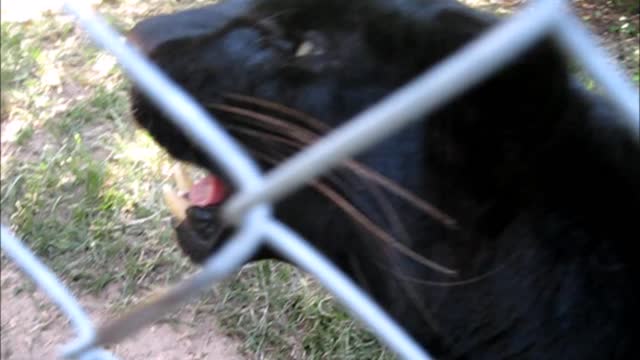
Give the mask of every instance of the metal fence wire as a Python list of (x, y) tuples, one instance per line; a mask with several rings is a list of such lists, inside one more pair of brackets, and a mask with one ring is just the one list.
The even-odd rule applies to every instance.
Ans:
[(271, 204), (342, 161), (434, 110), (448, 100), (484, 79), (525, 50), (542, 36), (549, 35), (596, 80), (622, 115), (620, 120), (638, 135), (640, 112), (637, 91), (605, 53), (596, 45), (589, 32), (573, 14), (564, 0), (540, 0), (533, 2), (452, 56), (334, 131), (263, 176), (255, 164), (211, 116), (138, 51), (122, 40), (121, 36), (80, 0), (67, 0), (65, 6), (98, 45), (113, 54), (129, 77), (213, 160), (227, 172), (239, 190), (225, 205), (223, 212), (226, 219), (238, 225), (237, 231), (222, 249), (208, 259), (200, 271), (179, 283), (154, 300), (131, 310), (123, 316), (97, 329), (69, 290), (4, 225), (1, 230), (1, 248), (37, 283), (71, 320), (77, 334), (76, 338), (61, 349), (61, 357), (67, 359), (116, 359), (113, 355), (101, 348), (125, 339), (144, 326), (158, 319), (169, 310), (235, 271), (265, 242), (298, 266), (311, 273), (346, 306), (350, 313), (365, 324), (379, 339), (402, 358), (411, 360), (430, 359), (428, 352), (419, 345), (374, 302), (326, 258), (309, 245), (305, 240), (271, 215)]

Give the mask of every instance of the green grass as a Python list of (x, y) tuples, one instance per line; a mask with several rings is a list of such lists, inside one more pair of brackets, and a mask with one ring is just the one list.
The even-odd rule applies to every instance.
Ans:
[[(147, 173), (147, 181), (155, 175), (153, 165), (142, 165), (126, 157), (110, 160), (98, 158), (95, 152), (103, 152), (107, 158), (124, 152), (127, 143), (116, 137), (112, 140), (99, 138), (100, 143), (87, 144), (81, 131), (92, 125), (77, 116), (77, 111), (70, 111), (48, 121), (43, 131), (53, 128), (50, 144), (46, 144), (36, 159), (14, 158), (3, 164), (2, 207), (12, 225), (38, 255), (44, 258), (55, 271), (84, 289), (91, 291), (100, 290), (110, 283), (116, 281), (122, 282), (127, 289), (135, 290), (132, 285), (156, 272), (165, 276), (172, 272), (164, 273), (155, 270), (163, 269), (169, 262), (182, 263), (172, 251), (166, 222), (153, 204), (147, 203), (146, 195), (157, 201), (157, 196), (150, 186), (141, 191), (139, 182), (145, 177), (137, 175), (142, 168)], [(16, 144), (28, 145), (24, 135), (17, 138)], [(96, 97), (86, 102), (92, 104), (104, 95), (97, 91)], [(58, 132), (66, 126), (80, 131)], [(135, 223), (144, 218), (150, 218), (140, 226)]]
[(394, 359), (392, 355), (382, 347), (374, 337), (353, 321), (333, 299), (331, 295), (306, 274), (290, 265), (272, 261), (261, 261), (245, 266), (241, 273), (226, 281), (213, 299), (221, 299), (214, 302), (206, 301), (200, 305), (201, 311), (213, 311), (221, 324), (236, 336), (244, 339), (243, 346), (246, 351), (258, 354), (267, 354), (274, 358), (280, 358), (285, 354), (291, 354), (286, 358), (305, 359)]
[(33, 125), (28, 125), (20, 129), (16, 135), (15, 143), (19, 146), (25, 145), (25, 143), (29, 141), (32, 138), (34, 131)]
[[(112, 124), (123, 119), (128, 105), (123, 87), (120, 85), (113, 89), (107, 89), (99, 84), (96, 89), (92, 90), (91, 96), (86, 99), (77, 102), (73, 105), (60, 116), (57, 121), (48, 124), (50, 132), (58, 138), (64, 137), (71, 133), (79, 126), (91, 126), (91, 122), (95, 120), (103, 123)], [(118, 125), (123, 127), (122, 121)]]
[(0, 67), (0, 89), (2, 94), (1, 101), (2, 113), (3, 119), (10, 110), (6, 108), (11, 104), (15, 88), (21, 88), (23, 84), (32, 78), (38, 67), (37, 58), (39, 56), (40, 50), (36, 45), (25, 41), (24, 35), (19, 29), (19, 27), (11, 24), (1, 23), (0, 28), (1, 32), (0, 37), (2, 39), (0, 47), (1, 60)]
[[(19, 124), (12, 139), (2, 138), (9, 146), (2, 163), (2, 198), (3, 219), (60, 275), (81, 291), (98, 292), (110, 284), (116, 284), (127, 295), (131, 295), (153, 281), (167, 282), (183, 274), (190, 267), (172, 245), (166, 211), (158, 205), (160, 197), (155, 187), (162, 179), (162, 168), (167, 167), (168, 159), (145, 134), (134, 129), (130, 120), (126, 95), (126, 83), (116, 68), (108, 69), (98, 77), (92, 68), (101, 53), (69, 22), (47, 16), (44, 20), (21, 23), (2, 23), (2, 68), (3, 122)], [(52, 81), (42, 81), (49, 74)]]
[(21, 83), (32, 75), (37, 66), (37, 58), (40, 52), (39, 48), (31, 44), (24, 42), (24, 34), (19, 31), (11, 24), (1, 23), (1, 34), (2, 42), (0, 42), (2, 56), (1, 79), (0, 79), (3, 91), (19, 86)]

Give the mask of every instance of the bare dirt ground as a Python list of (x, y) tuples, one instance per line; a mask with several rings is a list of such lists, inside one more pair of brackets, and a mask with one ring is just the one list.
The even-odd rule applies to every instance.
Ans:
[[(73, 330), (65, 317), (50, 302), (40, 290), (33, 292), (25, 289), (26, 280), (16, 267), (8, 263), (2, 265), (1, 284), (1, 315), (0, 330), (1, 346), (0, 358), (4, 360), (42, 360), (55, 359), (58, 347), (73, 338)], [(148, 327), (134, 337), (109, 349), (116, 355), (123, 359), (140, 360), (198, 360), (202, 359), (221, 360), (242, 360), (246, 358), (239, 354), (237, 342), (223, 335), (217, 328), (213, 319), (201, 319), (194, 323), (188, 306), (167, 321)], [(82, 304), (96, 322), (100, 322), (110, 317), (109, 305), (119, 295), (112, 291), (106, 291), (98, 298), (87, 296), (80, 299)]]

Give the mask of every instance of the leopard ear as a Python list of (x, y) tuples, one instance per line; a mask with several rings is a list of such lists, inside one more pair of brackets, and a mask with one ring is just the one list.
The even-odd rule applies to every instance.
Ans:
[(382, 57), (411, 59), (413, 63), (422, 67), (434, 64), (480, 35), (498, 22), (498, 18), (493, 15), (469, 8), (452, 1), (430, 1), (426, 2), (406, 1), (392, 1), (388, 4), (376, 1), (377, 5), (365, 25), (366, 35), (368, 42), (377, 55)]
[(231, 20), (248, 12), (253, 6), (254, 0), (226, 0), (216, 4), (173, 13), (150, 17), (136, 24), (127, 35), (127, 40), (146, 54), (149, 54), (162, 45), (170, 41), (193, 38), (213, 32), (221, 28)]

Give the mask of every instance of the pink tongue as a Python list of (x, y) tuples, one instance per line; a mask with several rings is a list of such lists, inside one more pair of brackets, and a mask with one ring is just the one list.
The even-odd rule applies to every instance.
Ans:
[(210, 205), (215, 205), (221, 202), (225, 198), (226, 190), (223, 182), (218, 178), (212, 175), (209, 175), (194, 184), (189, 193), (189, 199), (192, 204), (193, 205), (202, 207)]

